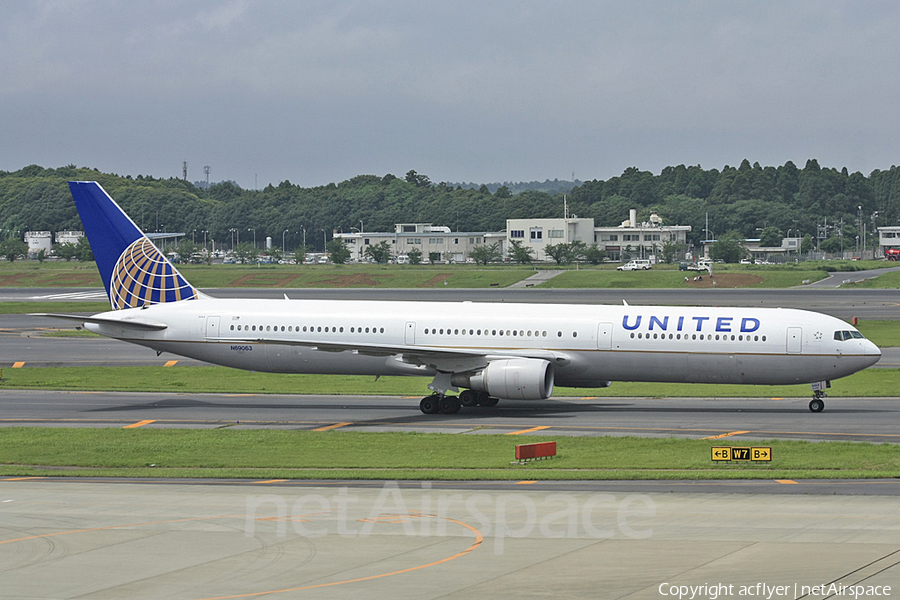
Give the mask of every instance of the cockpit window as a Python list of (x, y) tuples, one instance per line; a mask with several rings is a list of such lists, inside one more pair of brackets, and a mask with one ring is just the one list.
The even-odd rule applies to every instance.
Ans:
[(837, 341), (843, 341), (853, 339), (862, 339), (865, 337), (859, 332), (854, 330), (852, 331), (834, 331), (834, 339)]

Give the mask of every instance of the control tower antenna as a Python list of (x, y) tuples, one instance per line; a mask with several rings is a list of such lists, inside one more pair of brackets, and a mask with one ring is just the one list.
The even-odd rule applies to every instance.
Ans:
[(209, 187), (209, 179), (211, 168), (208, 164), (207, 166), (204, 166), (204, 172), (206, 176), (206, 180), (207, 188)]
[(187, 161), (183, 161), (183, 180), (187, 182), (188, 172), (188, 165)]

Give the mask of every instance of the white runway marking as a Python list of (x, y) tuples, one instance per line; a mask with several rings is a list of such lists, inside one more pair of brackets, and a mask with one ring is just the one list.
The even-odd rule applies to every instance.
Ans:
[(101, 290), (93, 290), (89, 291), (33, 296), (29, 298), (33, 300), (103, 300), (107, 299), (106, 293)]

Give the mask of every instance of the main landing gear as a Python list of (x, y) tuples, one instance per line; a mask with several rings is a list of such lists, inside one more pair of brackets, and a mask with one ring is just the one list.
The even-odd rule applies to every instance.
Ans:
[(454, 414), (459, 412), (462, 406), (470, 407), (479, 406), (491, 407), (496, 405), (499, 401), (499, 399), (491, 397), (485, 392), (481, 392), (472, 390), (463, 390), (458, 397), (439, 394), (434, 394), (424, 397), (420, 402), (420, 410), (425, 414)]
[(814, 393), (814, 398), (810, 401), (809, 406), (809, 411), (816, 413), (820, 412), (824, 409), (825, 405), (823, 398), (827, 397), (826, 393), (820, 390), (816, 390)]

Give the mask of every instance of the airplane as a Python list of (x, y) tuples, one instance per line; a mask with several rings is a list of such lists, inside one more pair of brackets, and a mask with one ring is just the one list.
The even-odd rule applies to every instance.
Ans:
[(830, 382), (874, 365), (882, 355), (879, 348), (846, 322), (831, 316), (798, 309), (605, 305), (512, 304), (489, 302), (391, 301), (273, 299), (224, 299), (211, 297), (191, 285), (97, 182), (83, 181), (69, 184), (113, 310), (89, 316), (39, 313), (44, 316), (79, 322), (88, 330), (112, 338), (218, 365), (264, 372), (322, 374), (430, 376), (430, 393), (418, 403), (424, 414), (454, 414), (464, 406), (495, 406), (500, 399), (543, 400), (550, 397), (555, 386), (604, 388), (614, 381), (739, 384), (811, 384), (813, 395), (808, 410), (822, 412)]

